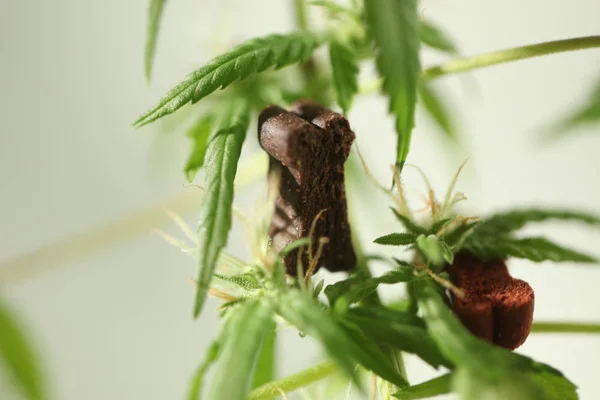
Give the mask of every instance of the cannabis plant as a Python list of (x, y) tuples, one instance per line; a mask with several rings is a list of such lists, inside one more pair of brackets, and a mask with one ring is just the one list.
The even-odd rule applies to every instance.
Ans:
[[(200, 316), (207, 294), (223, 299), (221, 329), (193, 377), (188, 399), (199, 399), (205, 391), (208, 399), (273, 399), (339, 371), (363, 391), (367, 375), (378, 383), (370, 388), (372, 398), (417, 399), (456, 391), (463, 399), (577, 399), (576, 386), (558, 370), (512, 351), (525, 341), (533, 325), (534, 291), (526, 282), (510, 277), (505, 262), (513, 258), (541, 261), (595, 263), (595, 258), (540, 237), (523, 237), (517, 233), (528, 224), (553, 219), (597, 225), (600, 218), (578, 211), (529, 208), (482, 216), (459, 213), (455, 206), (465, 196), (454, 192), (455, 177), (441, 201), (432, 188), (428, 188), (427, 217), (417, 219), (406, 199), (403, 180), (417, 105), (421, 103), (445, 133), (455, 138), (450, 110), (428, 83), (435, 78), (495, 64), (557, 52), (599, 46), (600, 37), (585, 37), (531, 45), (470, 58), (458, 58), (444, 65), (422, 68), (419, 53), (424, 45), (456, 57), (458, 48), (440, 28), (421, 18), (416, 0), (364, 0), (342, 5), (332, 1), (294, 2), (299, 31), (256, 38), (238, 45), (190, 74), (134, 122), (140, 127), (197, 102), (205, 104), (188, 133), (194, 145), (184, 171), (190, 181), (202, 167), (205, 172), (198, 233), (189, 235), (194, 244), (190, 250), (199, 265), (194, 316)], [(367, 90), (380, 90), (389, 100), (389, 111), (395, 118), (396, 150), (389, 186), (376, 182), (372, 187), (389, 195), (392, 216), (398, 220), (398, 231), (373, 240), (383, 246), (407, 247), (402, 259), (363, 253), (361, 243), (347, 221), (343, 168), (354, 138), (351, 125), (341, 114), (350, 111), (354, 97)], [(238, 260), (224, 251), (231, 225), (235, 177), (243, 143), (257, 116), (259, 142), (269, 156), (267, 205), (248, 227), (252, 237), (252, 259)], [(319, 341), (329, 360), (290, 377), (277, 377), (273, 365), (275, 339), (278, 329), (294, 329)], [(408, 383), (402, 356), (411, 352), (442, 373), (428, 382)], [(146, 72), (149, 79), (163, 1), (152, 1), (146, 57)], [(307, 6), (323, 8), (328, 16), (326, 26), (319, 30), (308, 26)], [(349, 273), (346, 278), (327, 286), (314, 273), (321, 267)], [(359, 82), (360, 66), (374, 60), (380, 79), (367, 85)], [(377, 290), (380, 285), (393, 285), (403, 297), (393, 304), (382, 303)], [(596, 98), (592, 105), (566, 120), (568, 125), (599, 117)], [(370, 175), (353, 152), (345, 166), (353, 171), (347, 181)], [(388, 263), (389, 271), (374, 277), (369, 264), (375, 259)], [(203, 375), (215, 364), (211, 382), (204, 386)], [(327, 58), (317, 57), (315, 50), (327, 46)]]
[[(459, 141), (451, 109), (429, 82), (442, 76), (553, 53), (600, 47), (600, 36), (582, 37), (529, 45), (465, 58), (444, 30), (422, 17), (417, 0), (353, 0), (344, 5), (330, 1), (293, 0), (298, 25), (296, 31), (255, 38), (235, 46), (188, 75), (133, 123), (138, 128), (186, 108), (195, 119), (186, 130), (192, 147), (183, 173), (190, 182), (203, 169), (203, 200), (197, 207), (200, 222), (196, 231), (172, 214), (191, 244), (165, 234), (166, 238), (190, 254), (198, 263), (194, 317), (200, 317), (208, 295), (222, 300), (220, 329), (191, 378), (187, 399), (236, 400), (285, 398), (290, 393), (320, 381), (340, 377), (370, 399), (421, 399), (454, 392), (462, 399), (578, 399), (576, 385), (555, 368), (515, 352), (531, 331), (600, 332), (599, 325), (533, 322), (534, 290), (528, 283), (511, 276), (505, 266), (515, 257), (535, 261), (598, 263), (594, 257), (541, 237), (524, 237), (520, 231), (530, 224), (551, 220), (599, 226), (600, 218), (582, 211), (531, 207), (478, 216), (456, 207), (466, 197), (454, 190), (460, 171), (448, 177), (451, 183), (443, 195), (428, 186), (425, 212), (417, 213), (408, 203), (404, 182), (417, 106), (423, 107), (449, 139)], [(388, 97), (397, 143), (388, 181), (377, 182), (352, 141), (364, 133), (352, 130), (352, 121), (345, 118), (356, 96), (376, 92)], [(44, 399), (43, 386), (31, 350), (8, 309), (0, 303), (0, 359), (18, 389), (29, 399)], [(384, 193), (397, 229), (384, 236), (369, 238), (386, 251), (366, 254), (357, 233), (358, 219), (345, 202), (352, 203), (353, 191), (346, 192), (346, 184)], [(255, 157), (239, 160), (245, 142), (253, 142), (258, 129), (258, 141), (269, 157), (269, 171), (261, 175), (266, 185), (263, 206), (252, 216), (239, 215), (233, 204), (235, 184), (241, 185), (240, 173), (256, 167)], [(277, 333), (284, 328), (318, 340), (326, 358), (321, 363), (287, 377), (278, 376), (275, 366)], [(576, 125), (597, 122), (600, 118), (600, 88), (596, 88), (588, 102), (547, 130), (556, 139)], [(150, 79), (164, 0), (151, 0), (145, 58), (145, 78)], [(242, 260), (224, 251), (234, 216), (241, 219), (250, 237), (250, 258)], [(409, 383), (403, 359), (404, 353), (414, 354), (433, 368), (430, 381)], [(427, 46), (452, 58), (443, 65), (421, 66), (420, 49)], [(359, 81), (360, 68), (374, 62), (378, 76), (374, 81)], [(320, 268), (343, 272), (344, 277), (326, 286)], [(326, 17), (322, 24), (311, 23), (307, 8), (319, 8)], [(394, 302), (383, 302), (377, 290), (384, 285), (396, 294)], [(382, 275), (371, 272), (374, 261), (388, 268)]]

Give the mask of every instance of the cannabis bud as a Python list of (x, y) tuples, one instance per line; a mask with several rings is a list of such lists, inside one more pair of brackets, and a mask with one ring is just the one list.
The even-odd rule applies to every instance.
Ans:
[[(275, 175), (279, 181), (278, 194), (269, 232), (274, 250), (279, 251), (294, 240), (311, 236), (313, 254), (309, 254), (309, 246), (289, 252), (284, 258), (287, 274), (296, 275), (299, 261), (305, 273), (310, 263), (315, 263), (314, 272), (322, 266), (331, 271), (348, 271), (356, 266), (356, 258), (351, 239), (351, 232), (348, 220), (344, 178), (344, 165), (355, 137), (345, 117), (313, 102), (302, 101), (293, 105), (290, 112), (276, 106), (269, 106), (260, 113), (258, 124), (258, 135), (261, 146), (270, 155), (269, 175)], [(317, 244), (321, 238), (327, 238), (326, 244), (316, 253)]]

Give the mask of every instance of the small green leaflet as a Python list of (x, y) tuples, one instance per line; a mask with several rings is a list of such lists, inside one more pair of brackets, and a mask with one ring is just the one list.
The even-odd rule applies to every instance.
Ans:
[(222, 341), (223, 340), (222, 333), (225, 329), (227, 321), (225, 321), (217, 338), (213, 341), (208, 349), (204, 359), (193, 375), (189, 389), (185, 400), (199, 400), (201, 397), (201, 393), (203, 386), (204, 377), (207, 371), (217, 360), (220, 354)]
[[(418, 89), (421, 102), (425, 110), (448, 138), (454, 141), (457, 141), (456, 126), (456, 122), (453, 118), (448, 103), (440, 93), (434, 89), (433, 85), (420, 81)], [(458, 53), (457, 47), (444, 31), (429, 21), (421, 21), (420, 26), (420, 38), (423, 43), (429, 47), (454, 55)]]
[(574, 250), (561, 246), (541, 237), (535, 237), (519, 239), (504, 235), (471, 235), (465, 240), (464, 247), (480, 259), (504, 258), (511, 257), (522, 258), (537, 262), (541, 262), (547, 260), (557, 262), (569, 262), (594, 263), (598, 261), (590, 256)]
[(254, 389), (275, 379), (277, 355), (276, 348), (277, 342), (276, 329), (277, 327), (275, 322), (272, 318), (268, 323), (267, 333), (262, 344), (253, 378), (251, 387)]
[(397, 211), (393, 208), (390, 208), (395, 216), (409, 232), (417, 235), (426, 234), (428, 233), (428, 230), (420, 226), (412, 221), (409, 217), (402, 215)]
[(426, 399), (432, 397), (450, 393), (451, 391), (451, 386), (452, 374), (448, 373), (419, 384), (407, 387), (394, 394), (395, 397), (401, 400), (409, 400)]
[(327, 352), (345, 374), (354, 378), (356, 384), (360, 385), (355, 369), (356, 362), (362, 364), (365, 368), (370, 369), (383, 378), (400, 386), (405, 386), (406, 382), (396, 371), (388, 358), (374, 345), (365, 340), (364, 342), (358, 342), (343, 328), (333, 319), (332, 315), (325, 310), (324, 306), (307, 293), (296, 290), (290, 290), (278, 297), (278, 313), (285, 319), (306, 334), (315, 338), (321, 343)]
[(472, 234), (475, 229), (481, 224), (481, 220), (468, 221), (464, 221), (457, 227), (449, 231), (442, 235), (443, 241), (449, 246), (454, 249), (459, 249), (462, 245), (468, 236)]
[(422, 233), (434, 234), (434, 235), (438, 233), (441, 230), (452, 222), (452, 218), (444, 218), (432, 224), (428, 231)]
[(571, 131), (576, 128), (587, 125), (596, 124), (600, 122), (600, 81), (598, 81), (595, 86), (594, 91), (590, 94), (586, 103), (582, 104), (569, 115), (563, 118), (563, 120), (556, 123), (554, 128), (547, 134), (548, 138), (556, 138), (563, 137)]
[(323, 39), (315, 34), (306, 32), (283, 35), (270, 35), (260, 38), (251, 39), (228, 52), (215, 58), (203, 67), (191, 73), (179, 84), (170, 91), (149, 110), (142, 115), (134, 122), (134, 126), (142, 126), (174, 112), (190, 102), (195, 103), (220, 88), (224, 88), (233, 82), (245, 78), (253, 73), (259, 73), (271, 67), (280, 68), (288, 65), (302, 62), (310, 58), (314, 50), (322, 44)]
[(152, 65), (154, 62), (154, 53), (156, 53), (156, 40), (158, 36), (158, 32), (160, 25), (160, 20), (166, 0), (150, 0), (150, 6), (148, 10), (148, 30), (146, 34), (146, 47), (144, 55), (144, 71), (146, 75), (146, 82), (150, 82), (150, 78), (152, 75)]
[(425, 110), (446, 136), (453, 141), (457, 141), (457, 136), (455, 126), (455, 122), (452, 117), (446, 101), (441, 95), (441, 94), (434, 89), (432, 84), (420, 82), (419, 87), (419, 94), (421, 102)]
[(400, 246), (413, 244), (417, 240), (417, 235), (410, 233), (393, 233), (378, 238), (374, 240), (374, 244), (375, 243), (383, 245), (387, 245)]
[(2, 379), (2, 383), (14, 384), (15, 388), (28, 400), (40, 400), (45, 399), (44, 388), (42, 373), (39, 367), (37, 358), (25, 332), (19, 325), (11, 311), (0, 298), (0, 370), (5, 371), (9, 379)]
[(199, 118), (188, 131), (187, 135), (193, 142), (193, 149), (186, 163), (184, 170), (186, 177), (189, 182), (192, 182), (198, 170), (203, 166), (207, 147), (208, 139), (211, 132), (212, 115), (206, 115)]
[(396, 129), (398, 137), (396, 165), (403, 166), (408, 154), (412, 130), (414, 126), (415, 110), (417, 99), (417, 88), (420, 77), (420, 67), (419, 54), (420, 40), (419, 35), (420, 27), (416, 0), (365, 0), (364, 4), (368, 29), (376, 50), (376, 62), (379, 74), (383, 79), (382, 89), (390, 97), (390, 112), (396, 116)]
[(453, 253), (445, 242), (441, 240), (435, 235), (420, 235), (416, 241), (417, 247), (419, 251), (430, 266), (438, 267), (446, 263), (453, 263)]
[(495, 214), (485, 220), (477, 229), (475, 233), (484, 232), (488, 234), (509, 233), (522, 228), (527, 224), (533, 222), (543, 222), (549, 220), (558, 220), (570, 222), (580, 222), (592, 225), (600, 225), (600, 217), (592, 214), (576, 211), (556, 209), (524, 209), (522, 210), (513, 210)]
[(208, 141), (205, 164), (206, 173), (205, 182), (205, 191), (200, 211), (199, 244), (199, 270), (198, 287), (194, 311), (194, 315), (198, 316), (202, 308), (210, 283), (212, 279), (220, 251), (225, 246), (231, 225), (234, 180), (243, 142), (247, 131), (249, 120), (249, 106), (244, 99), (237, 98), (224, 105), (219, 116), (215, 122), (215, 127)]
[(419, 29), (420, 40), (429, 47), (448, 53), (452, 55), (457, 55), (458, 51), (456, 46), (446, 33), (430, 21), (421, 21)]
[(351, 106), (353, 98), (358, 91), (358, 77), (359, 69), (358, 62), (354, 53), (351, 48), (339, 41), (335, 40), (330, 43), (330, 60), (332, 68), (333, 79), (337, 97), (337, 101), (344, 113), (348, 112)]
[(231, 308), (228, 323), (224, 332), (221, 352), (210, 387), (208, 399), (247, 399), (252, 382), (252, 373), (259, 357), (260, 350), (265, 338), (272, 326), (271, 322), (273, 317), (271, 304), (263, 297), (262, 299), (247, 301)]
[(257, 290), (261, 288), (261, 286), (256, 278), (256, 276), (250, 273), (245, 274), (231, 275), (226, 275), (214, 274), (214, 277), (220, 280), (228, 282), (233, 284), (247, 291)]
[(325, 289), (325, 294), (333, 307), (340, 298), (344, 298), (344, 307), (359, 301), (366, 297), (377, 289), (379, 284), (393, 284), (402, 282), (406, 282), (414, 278), (414, 270), (408, 266), (402, 266), (387, 272), (380, 276), (373, 278), (369, 278), (359, 271), (346, 279), (327, 286)]

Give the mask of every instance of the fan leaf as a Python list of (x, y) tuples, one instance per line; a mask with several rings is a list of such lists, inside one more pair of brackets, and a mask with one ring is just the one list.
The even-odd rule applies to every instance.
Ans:
[(374, 243), (385, 245), (401, 246), (413, 244), (417, 239), (417, 235), (410, 233), (393, 233), (378, 238), (374, 240)]
[(548, 138), (555, 139), (565, 136), (575, 129), (584, 126), (598, 124), (600, 121), (600, 81), (598, 81), (589, 96), (586, 102), (580, 105), (568, 115), (562, 118), (562, 120), (555, 123), (553, 128), (547, 134)]
[(166, 0), (150, 0), (150, 3), (148, 17), (148, 27), (147, 29), (144, 62), (146, 82), (149, 82), (151, 77), (155, 53), (156, 51), (156, 44), (160, 25), (160, 21)]
[(201, 398), (201, 394), (204, 382), (204, 377), (209, 368), (217, 361), (220, 356), (223, 338), (223, 333), (226, 329), (227, 325), (227, 318), (222, 325), (219, 333), (216, 339), (212, 342), (205, 355), (205, 357), (201, 364), (199, 365), (194, 374), (191, 381), (190, 387), (186, 396), (186, 400), (198, 400)]
[(449, 37), (447, 33), (430, 21), (421, 21), (419, 33), (421, 41), (429, 47), (454, 55), (458, 53), (457, 47)]
[(457, 141), (457, 136), (455, 126), (455, 122), (452, 117), (448, 106), (444, 98), (434, 89), (432, 85), (421, 82), (419, 85), (419, 95), (423, 106), (425, 110), (446, 136), (453, 141)]
[(419, 55), (420, 39), (419, 34), (420, 28), (416, 0), (365, 0), (364, 5), (369, 33), (375, 45), (376, 63), (379, 74), (383, 79), (382, 89), (388, 96), (390, 100), (390, 111), (396, 118), (396, 130), (398, 137), (396, 165), (402, 167), (408, 155), (412, 129), (414, 125), (420, 67)]
[(250, 391), (253, 377), (252, 373), (257, 363), (264, 340), (272, 326), (273, 310), (271, 305), (265, 298), (257, 300), (245, 302), (230, 309), (230, 315), (224, 332), (221, 353), (212, 379), (208, 399), (246, 399)]
[(450, 393), (451, 389), (452, 374), (445, 374), (425, 382), (405, 388), (394, 394), (395, 397), (401, 400), (409, 400), (426, 399), (432, 397)]
[(276, 349), (277, 341), (276, 330), (277, 326), (274, 320), (270, 320), (268, 324), (270, 325), (267, 329), (267, 333), (263, 341), (252, 382), (252, 388), (256, 388), (262, 385), (274, 380), (276, 373)]
[(11, 311), (0, 299), (0, 366), (2, 370), (6, 372), (8, 379), (2, 379), (2, 383), (8, 382), (13, 384), (26, 399), (31, 400), (41, 400), (46, 398), (44, 391), (44, 387), (42, 373), (39, 367), (37, 358), (27, 336)]
[(500, 258), (504, 259), (510, 257), (521, 258), (536, 262), (548, 261), (561, 262), (570, 262), (593, 263), (598, 262), (595, 258), (580, 252), (561, 246), (541, 237), (535, 237), (519, 239), (503, 235), (492, 235), (488, 236), (480, 235), (471, 235), (465, 240), (464, 247), (480, 259), (496, 259)]
[(476, 232), (495, 233), (493, 234), (504, 233), (509, 233), (517, 230), (523, 228), (526, 224), (534, 222), (543, 222), (549, 220), (558, 220), (572, 222), (579, 222), (591, 225), (600, 225), (600, 217), (589, 213), (569, 210), (553, 209), (524, 209), (522, 210), (513, 210), (495, 214), (488, 218), (477, 228)]
[(200, 211), (199, 244), (199, 276), (194, 315), (198, 316), (202, 308), (210, 283), (212, 279), (220, 251), (225, 246), (231, 226), (231, 220), (233, 197), (233, 188), (238, 162), (249, 121), (249, 107), (245, 100), (238, 98), (225, 105), (215, 123), (215, 128), (208, 141), (205, 165), (206, 163), (205, 191)]
[(186, 177), (189, 182), (192, 182), (197, 172), (204, 164), (205, 157), (209, 135), (211, 132), (212, 115), (205, 115), (198, 119), (188, 131), (187, 135), (193, 142), (193, 148), (187, 161), (184, 170)]
[(354, 53), (351, 48), (339, 41), (335, 40), (330, 43), (330, 60), (332, 68), (333, 81), (336, 92), (337, 101), (344, 113), (348, 112), (351, 106), (353, 98), (358, 91), (358, 76), (359, 70), (358, 61)]
[(340, 326), (318, 301), (306, 293), (295, 290), (291, 290), (278, 298), (278, 311), (281, 316), (304, 333), (317, 339), (324, 347), (327, 352), (346, 374), (353, 377), (356, 383), (360, 384), (354, 367), (358, 363), (371, 370), (384, 379), (402, 387), (407, 385), (406, 380), (399, 374), (386, 356), (376, 344), (363, 337), (358, 342), (349, 331)]
[(409, 313), (405, 313), (404, 321), (393, 322), (384, 320), (380, 318), (380, 314), (372, 312), (368, 309), (351, 309), (343, 317), (357, 325), (366, 335), (380, 344), (384, 344), (399, 350), (417, 355), (423, 360), (435, 368), (441, 365), (447, 366), (451, 365), (441, 354), (436, 344), (429, 335), (422, 325), (422, 321), (419, 320), (417, 324), (406, 323), (416, 317)]
[(278, 69), (288, 65), (302, 62), (310, 58), (314, 50), (322, 44), (323, 39), (315, 34), (306, 32), (283, 35), (276, 34), (250, 40), (215, 58), (203, 67), (191, 73), (179, 84), (171, 90), (150, 109), (142, 115), (134, 122), (134, 126), (142, 126), (174, 112), (190, 102), (195, 103), (219, 88), (223, 89), (236, 80), (241, 80), (254, 73), (259, 73), (271, 67)]

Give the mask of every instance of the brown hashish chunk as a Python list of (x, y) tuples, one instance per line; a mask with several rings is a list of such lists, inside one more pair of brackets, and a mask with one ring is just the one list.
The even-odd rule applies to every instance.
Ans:
[[(355, 268), (356, 262), (347, 215), (347, 208), (344, 181), (344, 164), (349, 155), (350, 149), (355, 136), (344, 116), (331, 111), (316, 103), (303, 101), (292, 106), (291, 113), (277, 106), (269, 106), (260, 113), (258, 124), (259, 143), (270, 156), (269, 173), (279, 175), (279, 191), (276, 201), (276, 206), (270, 227), (273, 250), (279, 251), (295, 240), (309, 236), (312, 223), (321, 211), (312, 239), (314, 256), (320, 238), (325, 237), (329, 240), (324, 246), (315, 270), (322, 266), (331, 271), (347, 271)], [(284, 260), (288, 274), (296, 275), (299, 249), (289, 253)], [(308, 251), (306, 247), (301, 258), (305, 273), (309, 262)]]
[(523, 344), (530, 332), (533, 320), (534, 300), (534, 292), (528, 283), (511, 277), (508, 271), (504, 260), (495, 260), (483, 261), (466, 252), (457, 253), (453, 264), (448, 268), (452, 282), (464, 291), (465, 295), (463, 299), (453, 298), (453, 310), (465, 326), (475, 335), (487, 341), (512, 350)]

